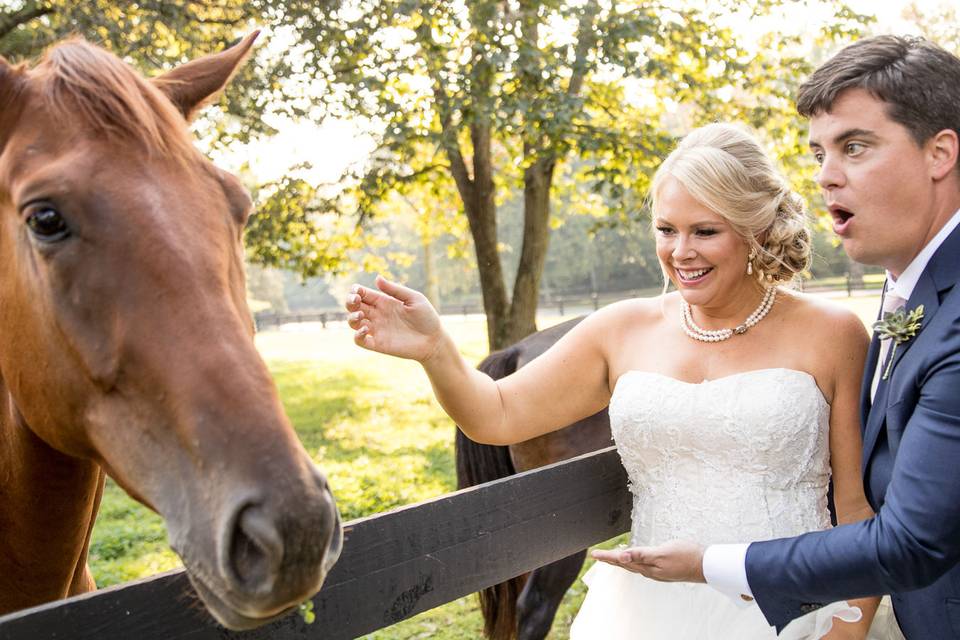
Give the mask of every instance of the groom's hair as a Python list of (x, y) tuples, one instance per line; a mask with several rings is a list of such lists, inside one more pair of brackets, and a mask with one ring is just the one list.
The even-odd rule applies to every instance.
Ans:
[(919, 37), (882, 35), (860, 40), (846, 47), (818, 68), (800, 88), (797, 97), (797, 112), (807, 118), (830, 110), (840, 94), (849, 89), (860, 88), (887, 104), (887, 114), (891, 119), (907, 128), (916, 142), (921, 145), (943, 129), (953, 129), (960, 137), (960, 59), (932, 42)]

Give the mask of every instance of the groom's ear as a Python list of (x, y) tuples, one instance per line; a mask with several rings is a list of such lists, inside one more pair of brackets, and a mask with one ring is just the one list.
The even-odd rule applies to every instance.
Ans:
[(960, 150), (960, 141), (956, 132), (951, 129), (945, 129), (934, 135), (925, 145), (929, 151), (931, 175), (933, 179), (938, 181), (950, 175), (957, 167)]

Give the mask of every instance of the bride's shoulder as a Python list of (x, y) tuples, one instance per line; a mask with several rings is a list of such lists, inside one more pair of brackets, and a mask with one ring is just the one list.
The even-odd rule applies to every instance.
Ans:
[(669, 307), (679, 303), (674, 299), (679, 295), (674, 292), (653, 297), (640, 297), (621, 300), (607, 305), (590, 315), (596, 323), (611, 329), (628, 327), (633, 328), (645, 327), (662, 320)]
[(799, 331), (814, 338), (822, 337), (832, 342), (845, 341), (865, 344), (869, 339), (863, 320), (846, 306), (823, 296), (808, 294), (792, 290), (783, 290), (781, 296), (783, 300), (782, 304), (789, 322)]

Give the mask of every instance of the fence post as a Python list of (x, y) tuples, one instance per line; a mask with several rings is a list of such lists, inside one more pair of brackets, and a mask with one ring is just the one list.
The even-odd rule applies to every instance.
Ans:
[(559, 314), (562, 318), (564, 315), (564, 300), (562, 296), (557, 298), (557, 299)]
[(847, 296), (850, 297), (852, 296), (852, 277), (849, 271), (846, 274), (846, 284)]
[(593, 306), (594, 311), (597, 311), (599, 307), (598, 298), (599, 298), (598, 293), (592, 291), (591, 295)]

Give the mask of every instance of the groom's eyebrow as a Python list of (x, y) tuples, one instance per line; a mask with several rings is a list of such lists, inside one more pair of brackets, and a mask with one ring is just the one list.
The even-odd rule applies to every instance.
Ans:
[[(874, 138), (875, 134), (870, 130), (859, 128), (852, 128), (844, 131), (834, 137), (831, 141), (833, 145), (840, 145), (852, 138)], [(809, 143), (809, 147), (812, 149), (817, 149), (822, 148), (823, 145), (818, 141), (810, 138)]]

